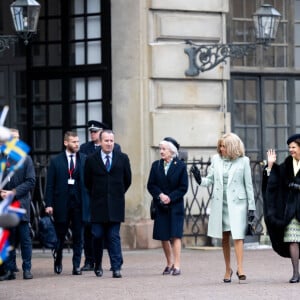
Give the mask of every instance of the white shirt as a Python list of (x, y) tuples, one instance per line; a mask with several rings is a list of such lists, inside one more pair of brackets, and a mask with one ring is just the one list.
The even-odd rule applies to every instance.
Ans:
[(68, 166), (70, 166), (70, 163), (71, 159), (70, 155), (72, 155), (73, 162), (74, 164), (74, 169), (76, 165), (76, 153), (71, 153), (67, 151), (66, 150), (66, 154), (68, 161)]

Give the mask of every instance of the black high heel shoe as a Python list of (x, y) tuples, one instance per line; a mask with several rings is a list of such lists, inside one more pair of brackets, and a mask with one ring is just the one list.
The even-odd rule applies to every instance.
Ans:
[(241, 281), (245, 281), (246, 279), (246, 275), (242, 274), (243, 275), (240, 275), (237, 270), (236, 274), (240, 282)]
[(233, 272), (231, 268), (230, 274), (230, 278), (228, 279), (229, 278), (224, 278), (223, 281), (225, 283), (230, 283), (231, 281), (231, 279)]
[(289, 283), (298, 283), (299, 281), (299, 275), (297, 276), (293, 276), (289, 281)]
[(170, 267), (166, 266), (163, 272), (163, 275), (168, 275), (172, 273), (174, 269), (174, 265), (173, 265)]

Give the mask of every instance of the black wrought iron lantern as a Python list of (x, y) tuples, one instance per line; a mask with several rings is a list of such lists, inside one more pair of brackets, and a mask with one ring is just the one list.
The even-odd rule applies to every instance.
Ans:
[(19, 36), (25, 40), (25, 44), (27, 44), (29, 39), (31, 35), (37, 31), (37, 26), (39, 18), (40, 10), (40, 5), (37, 1), (33, 0), (15, 0), (10, 6), (12, 16), (15, 30)]
[(281, 16), (279, 12), (269, 4), (263, 4), (253, 15), (253, 20), (255, 28), (257, 42), (268, 43), (271, 41), (275, 40), (279, 23)]
[(187, 76), (197, 76), (201, 72), (207, 71), (212, 69), (222, 62), (226, 62), (227, 57), (236, 58), (240, 58), (247, 55), (256, 49), (257, 45), (262, 45), (267, 46), (275, 39), (281, 16), (280, 13), (269, 4), (263, 4), (253, 15), (254, 26), (256, 37), (256, 41), (251, 43), (244, 43), (240, 44), (236, 43), (224, 44), (219, 43), (213, 44), (197, 44), (189, 40), (185, 42), (190, 46), (184, 49), (189, 58), (189, 67), (184, 74)]

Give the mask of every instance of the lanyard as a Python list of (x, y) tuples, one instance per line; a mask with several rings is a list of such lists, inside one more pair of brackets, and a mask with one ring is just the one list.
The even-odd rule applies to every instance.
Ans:
[(75, 167), (73, 159), (73, 155), (70, 155), (70, 162), (69, 166), (68, 171), (70, 178), (72, 178), (72, 175), (74, 171)]
[(74, 166), (72, 169), (68, 169), (68, 172), (71, 179), (72, 177), (72, 175), (74, 171)]

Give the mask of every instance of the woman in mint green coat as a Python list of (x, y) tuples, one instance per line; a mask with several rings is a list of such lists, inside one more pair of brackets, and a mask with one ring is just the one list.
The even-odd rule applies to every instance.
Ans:
[(245, 156), (245, 152), (243, 143), (239, 137), (233, 133), (224, 134), (218, 141), (217, 146), (217, 154), (212, 158), (212, 162), (206, 177), (202, 178), (201, 186), (208, 186), (213, 185), (213, 194), (210, 205), (211, 210), (210, 213), (208, 227), (208, 235), (214, 238), (221, 238), (226, 269), (224, 279), (225, 284), (231, 282), (232, 270), (230, 260), (230, 235), (233, 239), (237, 263), (237, 275), (239, 280), (246, 280), (246, 276), (243, 269), (243, 244), (248, 220), (247, 216), (249, 210), (253, 214), (255, 206), (251, 172), (249, 158)]

